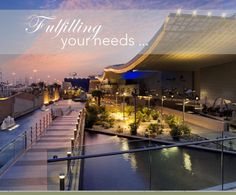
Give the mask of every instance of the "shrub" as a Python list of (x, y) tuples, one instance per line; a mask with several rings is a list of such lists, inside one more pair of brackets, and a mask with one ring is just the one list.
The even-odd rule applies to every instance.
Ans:
[(149, 132), (152, 134), (155, 133), (158, 135), (163, 133), (163, 126), (157, 123), (152, 123), (148, 125), (147, 130)]
[(140, 111), (139, 110), (136, 114), (137, 121), (140, 122), (142, 121), (143, 123), (144, 114)]
[(130, 125), (129, 123), (130, 131), (131, 136), (132, 135), (136, 135), (137, 134), (137, 130), (139, 126), (139, 124), (138, 123), (134, 124), (136, 123), (131, 123)]
[(159, 111), (155, 110), (152, 110), (151, 112), (151, 116), (153, 120), (155, 120), (159, 119), (161, 115)]
[(171, 137), (172, 135), (173, 140), (178, 141), (179, 141), (181, 136), (182, 136), (182, 132), (180, 128), (178, 127), (180, 126), (172, 126), (170, 133)]
[(175, 127), (173, 126), (177, 126), (181, 124), (181, 119), (178, 117), (174, 115), (167, 115), (165, 119), (167, 124), (171, 127), (169, 128)]
[(131, 115), (134, 111), (134, 107), (132, 106), (125, 106), (125, 111), (128, 116), (132, 116)]
[(98, 113), (102, 113), (106, 111), (105, 106), (101, 106), (97, 108), (98, 112)]
[(105, 128), (107, 129), (113, 127), (114, 123), (114, 119), (112, 118), (111, 117), (109, 113), (109, 111), (108, 113), (105, 109), (105, 107), (101, 106), (98, 109), (98, 121), (95, 123), (101, 125)]
[(187, 125), (183, 124), (182, 123), (179, 127), (181, 130), (183, 135), (186, 136), (190, 136), (191, 132), (191, 130)]
[(148, 116), (152, 115), (151, 114), (151, 109), (150, 109), (146, 107), (145, 106), (142, 110), (142, 113)]
[(102, 121), (108, 121), (109, 119), (109, 113), (106, 111), (104, 111), (100, 113), (99, 116), (99, 120)]
[(98, 119), (97, 114), (98, 114), (97, 107), (95, 106), (91, 106), (87, 105), (86, 108), (86, 114), (85, 127), (88, 128), (92, 128), (94, 124), (95, 124)]
[(123, 133), (123, 130), (120, 125), (117, 127), (117, 133)]
[(181, 137), (186, 136), (190, 136), (191, 132), (191, 130), (188, 126), (184, 124), (179, 124), (181, 125), (173, 125), (171, 128), (170, 135), (172, 136), (173, 140), (179, 141)]

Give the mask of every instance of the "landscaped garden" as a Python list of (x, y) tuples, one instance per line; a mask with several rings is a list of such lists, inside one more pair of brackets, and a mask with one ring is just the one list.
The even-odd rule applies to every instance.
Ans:
[(93, 96), (93, 101), (91, 100), (88, 102), (86, 107), (87, 109), (86, 128), (91, 128), (95, 130), (99, 130), (120, 133), (128, 135), (135, 135), (154, 138), (170, 140), (178, 141), (182, 141), (197, 140), (201, 139), (200, 137), (191, 133), (191, 129), (185, 124), (184, 124), (182, 119), (174, 115), (168, 115), (162, 114), (158, 108), (149, 108), (145, 106), (137, 106), (136, 113), (136, 123), (135, 120), (135, 110), (134, 106), (130, 105), (114, 104), (101, 104), (101, 94), (95, 92)]

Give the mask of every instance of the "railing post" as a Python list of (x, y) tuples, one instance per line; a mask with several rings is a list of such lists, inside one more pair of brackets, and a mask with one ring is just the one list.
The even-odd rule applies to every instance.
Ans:
[(25, 130), (24, 135), (25, 147), (25, 151), (27, 148), (27, 132)]
[[(224, 141), (223, 139), (221, 143), (221, 185), (222, 183), (221, 188), (222, 192), (224, 189)], [(224, 131), (222, 131), (222, 139), (224, 138)]]
[(60, 191), (64, 191), (65, 189), (65, 175), (64, 174), (60, 174), (59, 176), (60, 182), (59, 181), (60, 186), (59, 187)]
[[(67, 160), (67, 172), (69, 175), (71, 171), (70, 170), (71, 160)], [(71, 152), (67, 152), (67, 157), (70, 158), (71, 156)]]
[(48, 123), (48, 119), (46, 114), (46, 129), (47, 127)]
[(43, 127), (45, 131), (46, 128), (45, 119), (45, 115), (43, 118)]
[(71, 150), (73, 153), (74, 147), (74, 138), (71, 138)]
[(39, 126), (40, 129), (40, 135), (42, 135), (42, 122), (40, 118), (40, 125), (39, 123), (40, 127)]
[(31, 145), (33, 142), (33, 131), (31, 126)]
[(76, 141), (77, 135), (77, 129), (74, 129), (74, 138)]
[(36, 134), (36, 142), (38, 137), (37, 128), (37, 122), (35, 126)]

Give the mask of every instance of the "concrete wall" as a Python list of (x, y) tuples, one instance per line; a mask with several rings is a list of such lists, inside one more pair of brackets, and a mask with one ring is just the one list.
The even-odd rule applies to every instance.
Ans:
[(231, 64), (226, 64), (222, 65), (209, 67), (207, 68), (201, 69), (200, 74), (200, 90), (201, 98), (203, 102), (207, 101), (210, 106), (213, 102), (214, 102), (215, 98), (219, 97), (230, 100), (233, 102), (236, 102), (236, 63), (229, 63)]
[(13, 98), (8, 98), (10, 99), (0, 100), (0, 121), (1, 123), (4, 119), (5, 118), (10, 115), (11, 116), (13, 114), (14, 100)]
[(34, 95), (26, 93), (20, 93), (13, 96), (12, 96), (5, 100), (1, 100), (0, 103), (0, 122), (1, 122), (8, 116), (18, 117), (23, 115), (36, 109), (37, 108), (41, 107), (43, 104), (43, 96), (41, 95), (37, 97)]
[(14, 115), (18, 115), (27, 110), (29, 110), (34, 107), (34, 101), (20, 98), (16, 97), (15, 96), (14, 109)]

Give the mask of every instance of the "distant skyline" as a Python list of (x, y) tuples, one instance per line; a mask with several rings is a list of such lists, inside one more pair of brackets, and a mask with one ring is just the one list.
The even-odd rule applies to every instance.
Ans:
[[(163, 22), (165, 17), (168, 13), (162, 15), (160, 10), (170, 10), (175, 11), (180, 8), (183, 10), (209, 10), (213, 12), (216, 10), (225, 10), (227, 15), (228, 9), (231, 14), (236, 8), (236, 0), (154, 0), (74, 0), (20, 0), (0, 0), (0, 10), (42, 10), (46, 9), (51, 10), (65, 10), (69, 9), (80, 10), (128, 10), (149, 10), (153, 11), (157, 9), (156, 16), (144, 18), (140, 17), (136, 29), (132, 21), (129, 29), (129, 22), (121, 21), (125, 24), (119, 30), (133, 34), (138, 37), (140, 41), (148, 42), (158, 30)], [(4, 75), (4, 79), (9, 81), (13, 80), (12, 73), (16, 73), (16, 79), (24, 79), (25, 77), (38, 77), (36, 79), (47, 80), (49, 75), (53, 79), (61, 79), (68, 76), (69, 72), (77, 72), (79, 76), (84, 77), (91, 75), (102, 73), (103, 68), (109, 65), (125, 63), (134, 57), (142, 48), (119, 48), (113, 49), (105, 48), (100, 51), (91, 51), (82, 48), (79, 52), (73, 53), (47, 54), (0, 54), (0, 67), (2, 70)], [(43, 35), (31, 45), (31, 49), (36, 47), (44, 41), (45, 41)], [(99, 22), (99, 18), (94, 18), (94, 23)], [(33, 70), (37, 70), (36, 76)], [(114, 33), (111, 28), (110, 34)], [(103, 15), (107, 15), (105, 11)], [(105, 16), (109, 19), (109, 15)], [(142, 28), (141, 24), (145, 24)], [(18, 37), (19, 41), (22, 37)]]

